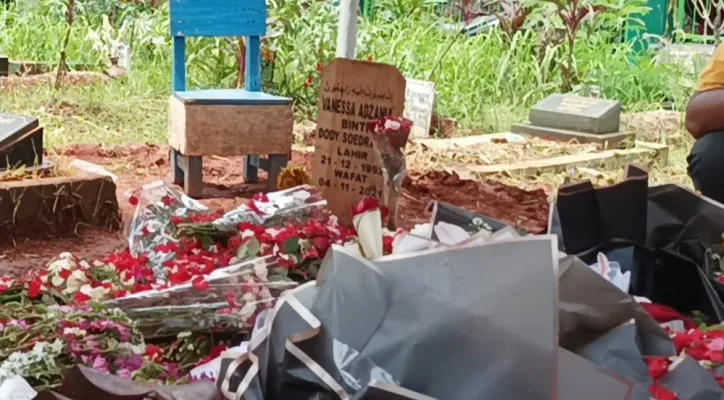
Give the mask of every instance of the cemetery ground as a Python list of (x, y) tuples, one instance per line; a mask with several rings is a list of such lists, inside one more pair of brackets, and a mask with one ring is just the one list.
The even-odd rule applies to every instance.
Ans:
[[(44, 124), (48, 155), (60, 168), (76, 158), (100, 165), (118, 177), (117, 194), (124, 224), (132, 218), (133, 208), (128, 203), (128, 193), (142, 184), (168, 178), (167, 115), (167, 98), (165, 94), (140, 92), (131, 79), (94, 81), (97, 77), (84, 78), (80, 72), (72, 83), (55, 92), (48, 83), (37, 79), (15, 84), (0, 101), (0, 108), (7, 112), (38, 116)], [(495, 139), (466, 149), (456, 146), (451, 150), (432, 148), (419, 141), (408, 146), (408, 162), (412, 173), (406, 183), (401, 209), (408, 228), (417, 223), (426, 222), (425, 205), (432, 199), (441, 200), (538, 232), (544, 232), (548, 216), (547, 202), (560, 185), (578, 179), (591, 179), (595, 184), (608, 185), (621, 179), (625, 160), (550, 169), (505, 172), (481, 177), (463, 176), (474, 179), (476, 183), (452, 176), (454, 165), (482, 165), (501, 164), (598, 151), (595, 144), (558, 143), (529, 137), (524, 144)], [(683, 128), (681, 112), (659, 110), (622, 115), (622, 129), (636, 134), (636, 140), (666, 144), (669, 150), (666, 164), (645, 158), (635, 161), (650, 167), (652, 183), (678, 183), (691, 186), (686, 171), (686, 157), (693, 141)], [(0, 253), (0, 268), (7, 271), (39, 267), (61, 252), (67, 251), (91, 259), (103, 256), (128, 244), (125, 232), (108, 232), (79, 224), (74, 235), (50, 241), (22, 241)], [(264, 184), (243, 185), (242, 158), (209, 157), (204, 163), (205, 189), (202, 201), (213, 209), (230, 210), (264, 188)], [(299, 119), (294, 128), (295, 141), (291, 163), (311, 171), (311, 153), (313, 149), (314, 121)], [(478, 133), (449, 122), (443, 133), (447, 138), (435, 143), (448, 143), (456, 137), (474, 137)], [(525, 115), (519, 115), (517, 122), (525, 120)], [(503, 125), (498, 132), (507, 132)]]

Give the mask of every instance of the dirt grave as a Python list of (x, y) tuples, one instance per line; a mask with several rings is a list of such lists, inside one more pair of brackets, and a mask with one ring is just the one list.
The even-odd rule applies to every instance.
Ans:
[[(548, 200), (544, 190), (526, 191), (492, 181), (479, 182), (461, 179), (455, 175), (443, 172), (412, 173), (404, 182), (400, 221), (403, 228), (412, 228), (414, 224), (428, 222), (430, 217), (423, 211), (430, 200), (441, 200), (537, 233), (545, 231), (548, 214)], [(62, 157), (72, 159), (79, 159), (100, 165), (117, 176), (116, 191), (123, 226), (132, 219), (134, 209), (128, 202), (128, 195), (143, 184), (162, 179), (167, 180), (169, 170), (168, 159), (168, 146), (137, 145), (102, 148), (98, 146), (77, 145), (54, 151)], [(120, 232), (109, 232), (80, 226), (76, 237), (68, 236), (52, 241), (26, 241), (18, 243), (16, 248), (0, 248), (0, 273), (44, 267), (48, 261), (62, 252), (68, 251), (90, 259), (100, 258), (127, 245), (127, 238)], [(229, 210), (245, 202), (255, 193), (265, 190), (265, 174), (260, 171), (260, 183), (248, 185), (243, 182), (243, 157), (206, 157), (203, 164), (205, 187), (200, 201), (213, 210)], [(293, 152), (291, 163), (304, 167), (306, 171), (311, 171), (311, 153)]]

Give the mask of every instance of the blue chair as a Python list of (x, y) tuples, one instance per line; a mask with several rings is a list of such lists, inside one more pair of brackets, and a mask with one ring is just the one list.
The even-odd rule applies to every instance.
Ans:
[[(263, 93), (261, 85), (261, 39), (266, 33), (267, 8), (264, 0), (170, 0), (170, 28), (173, 39), (172, 87), (169, 141), (171, 145), (170, 163), (175, 184), (183, 185), (185, 192), (192, 197), (200, 197), (203, 189), (202, 174), (202, 156), (245, 156), (244, 175), (247, 183), (257, 183), (259, 167), (267, 171), (270, 191), (274, 189), (279, 171), (286, 166), (291, 151), (293, 119), (291, 99)], [(186, 66), (185, 37), (246, 37), (245, 89), (186, 90)]]

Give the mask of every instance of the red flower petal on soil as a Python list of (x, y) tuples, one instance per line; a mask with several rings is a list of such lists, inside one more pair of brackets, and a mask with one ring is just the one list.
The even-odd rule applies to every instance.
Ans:
[(77, 291), (74, 296), (74, 302), (78, 304), (86, 304), (90, 299), (90, 297), (86, 295), (79, 291)]
[(5, 284), (0, 284), (0, 294), (1, 294), (7, 291), (9, 287)]
[(662, 378), (668, 371), (669, 364), (669, 360), (664, 357), (649, 357), (645, 359), (648, 366), (649, 373), (651, 377), (655, 380)]
[(668, 390), (661, 386), (656, 384), (652, 384), (649, 388), (649, 392), (654, 400), (677, 400), (676, 395)]
[(173, 199), (169, 196), (164, 196), (161, 198), (161, 202), (166, 206), (171, 206), (173, 203)]
[(209, 284), (204, 277), (200, 276), (196, 276), (191, 280), (192, 286), (196, 289), (200, 291), (203, 291), (209, 288)]
[(253, 195), (252, 198), (254, 201), (263, 202), (269, 202), (269, 199), (267, 195), (263, 193), (257, 193)]
[(130, 196), (128, 201), (131, 206), (137, 206), (139, 203), (139, 199), (135, 196)]

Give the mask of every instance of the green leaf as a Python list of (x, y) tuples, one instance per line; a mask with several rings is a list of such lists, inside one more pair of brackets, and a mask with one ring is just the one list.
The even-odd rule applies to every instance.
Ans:
[(283, 252), (290, 255), (297, 253), (300, 251), (299, 240), (296, 236), (287, 240), (283, 243), (282, 248)]
[(256, 258), (260, 248), (260, 244), (256, 238), (251, 238), (250, 240), (240, 246), (235, 257), (241, 261)]
[(280, 267), (272, 267), (274, 268), (270, 268), (270, 273), (271, 277), (276, 277), (287, 278), (290, 271), (286, 268)]
[(42, 303), (49, 306), (53, 305), (57, 305), (57, 303), (53, 297), (47, 294), (43, 294), (41, 299)]
[(251, 258), (256, 258), (258, 254), (260, 249), (260, 245), (259, 241), (255, 238), (251, 238), (249, 242), (246, 243), (247, 249), (247, 255)]

